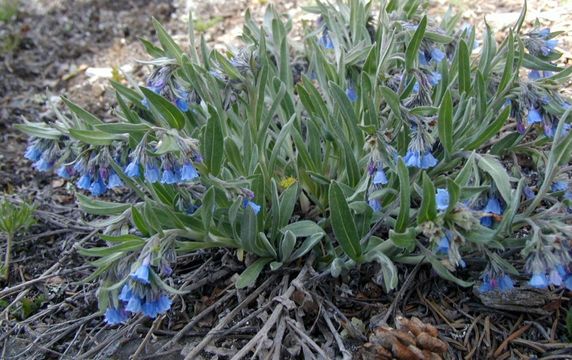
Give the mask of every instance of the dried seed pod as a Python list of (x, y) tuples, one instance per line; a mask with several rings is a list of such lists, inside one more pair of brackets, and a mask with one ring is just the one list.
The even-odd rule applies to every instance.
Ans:
[(446, 352), (448, 348), (448, 344), (435, 337), (433, 337), (427, 333), (420, 333), (416, 338), (417, 342), (417, 346), (422, 349), (441, 354)]
[(401, 330), (395, 330), (390, 333), (393, 335), (397, 338), (403, 343), (407, 346), (416, 344), (416, 340), (413, 336), (406, 332)]
[(419, 335), (423, 330), (424, 325), (423, 323), (419, 324), (418, 323), (413, 321), (413, 319), (419, 320), (416, 318), (408, 319), (402, 316), (397, 316), (395, 321), (396, 325), (397, 328), (404, 331), (409, 331), (415, 336)]
[(369, 343), (364, 344), (359, 351), (357, 358), (365, 360), (375, 359), (384, 360), (392, 360), (393, 356), (391, 352), (385, 348), (379, 345), (367, 342)]
[(419, 359), (425, 360), (429, 360), (430, 358), (427, 357), (422, 350), (413, 345), (409, 345), (408, 348), (411, 352), (415, 354)]
[(406, 346), (400, 342), (397, 341), (392, 344), (392, 346), (391, 350), (395, 358), (401, 360), (420, 360), (423, 358), (418, 357), (415, 353)]

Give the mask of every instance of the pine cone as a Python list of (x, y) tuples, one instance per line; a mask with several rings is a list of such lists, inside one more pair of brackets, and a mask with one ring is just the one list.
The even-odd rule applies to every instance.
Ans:
[(414, 317), (410, 319), (399, 316), (395, 319), (396, 329), (385, 326), (381, 326), (377, 328), (370, 334), (369, 341), (361, 347), (357, 355), (357, 359), (370, 360), (370, 359), (389, 360), (440, 360), (448, 348), (448, 344), (438, 338), (438, 330), (432, 325), (423, 323), (420, 319)]

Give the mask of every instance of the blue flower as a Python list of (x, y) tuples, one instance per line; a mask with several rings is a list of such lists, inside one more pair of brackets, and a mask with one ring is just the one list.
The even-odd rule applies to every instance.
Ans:
[(34, 142), (29, 145), (28, 146), (24, 155), (25, 158), (32, 161), (39, 161), (43, 153), (42, 149), (40, 149), (38, 142)]
[(446, 56), (444, 52), (439, 49), (435, 47), (431, 49), (431, 59), (435, 61), (437, 63), (441, 62), (445, 57)]
[(318, 41), (318, 44), (324, 48), (325, 49), (334, 49), (334, 46), (331, 38), (327, 29), (326, 27), (323, 31), (321, 36)]
[(494, 222), (493, 218), (490, 214), (499, 215), (503, 214), (502, 213), (502, 209), (500, 203), (498, 199), (494, 197), (490, 197), (485, 207), (482, 211), (489, 214), (489, 215), (488, 215), (481, 217), (480, 222), (483, 226), (492, 227)]
[(527, 118), (528, 119), (528, 123), (529, 125), (542, 122), (542, 116), (537, 108), (531, 107), (529, 110)]
[(529, 282), (529, 285), (536, 288), (546, 288), (548, 285), (548, 280), (546, 274), (540, 273), (534, 273)]
[(358, 98), (356, 90), (351, 84), (346, 90), (346, 94), (350, 102), (356, 102)]
[(388, 183), (388, 180), (384, 171), (382, 167), (381, 169), (381, 166), (377, 167), (374, 173), (373, 184), (376, 185), (383, 185)]
[(54, 164), (53, 161), (46, 159), (44, 154), (39, 160), (34, 163), (33, 162), (33, 167), (34, 167), (38, 170), (44, 172), (51, 170)]
[(541, 49), (542, 55), (547, 56), (548, 56), (553, 53), (553, 52), (558, 44), (558, 40), (556, 39), (547, 39), (549, 40), (545, 40), (543, 46), (542, 44)]
[(78, 179), (77, 186), (79, 189), (88, 190), (89, 190), (90, 187), (92, 182), (89, 173), (86, 173), (83, 175)]
[(381, 212), (382, 208), (382, 206), (381, 202), (377, 199), (369, 199), (368, 201), (368, 205), (371, 207), (374, 212)]
[(89, 190), (93, 196), (99, 196), (103, 194), (107, 189), (107, 188), (101, 176), (97, 176), (94, 180), (90, 185)]
[(151, 318), (155, 318), (158, 314), (162, 314), (169, 310), (171, 306), (171, 301), (169, 297), (163, 294), (156, 299), (151, 301), (147, 301), (143, 303), (141, 307), (142, 309), (142, 313), (147, 316)]
[(189, 105), (186, 99), (181, 97), (177, 97), (179, 98), (176, 98), (175, 103), (176, 105), (181, 111), (186, 112), (189, 110)]
[(432, 155), (430, 151), (428, 151), (423, 154), (421, 152), (412, 150), (408, 150), (404, 158), (405, 165), (409, 167), (416, 167), (420, 169), (428, 169), (435, 166), (438, 162), (436, 158)]
[(189, 181), (193, 180), (199, 176), (199, 175), (196, 169), (191, 162), (184, 161), (181, 171), (181, 181)]
[(127, 284), (125, 284), (122, 288), (122, 290), (119, 295), (118, 298), (120, 300), (127, 302), (130, 300), (133, 295), (133, 293), (131, 287)]
[(143, 299), (137, 295), (133, 293), (132, 293), (129, 299), (125, 308), (128, 311), (132, 313), (137, 313), (142, 312)]
[(70, 179), (72, 175), (69, 167), (65, 165), (63, 165), (59, 167), (57, 171), (57, 175), (63, 178), (68, 180)]
[(114, 172), (112, 172), (109, 177), (108, 182), (108, 187), (112, 189), (115, 188), (123, 187), (124, 185), (122, 181), (118, 175)]
[(527, 200), (531, 200), (535, 198), (535, 194), (533, 190), (528, 186), (525, 186), (523, 189), (523, 193), (525, 197)]
[(105, 313), (105, 321), (110, 325), (115, 325), (122, 324), (126, 323), (129, 318), (129, 314), (126, 310), (121, 308), (119, 309), (112, 307), (108, 307)]
[(450, 241), (447, 235), (445, 235), (439, 239), (436, 249), (435, 248), (436, 253), (448, 253), (450, 245)]
[(149, 260), (145, 259), (135, 272), (131, 274), (131, 278), (136, 281), (142, 284), (150, 284), (149, 278), (150, 270)]
[(543, 28), (537, 32), (538, 36), (540, 36), (542, 38), (547, 38), (550, 34), (550, 28)]
[(179, 182), (179, 178), (177, 177), (177, 173), (171, 169), (165, 169), (163, 172), (162, 178), (161, 179), (161, 183), (166, 184), (175, 184)]
[(258, 214), (261, 208), (261, 206), (248, 199), (244, 199), (243, 202), (243, 208), (251, 207), (255, 214)]
[(449, 194), (447, 190), (439, 188), (437, 191), (436, 196), (437, 210), (442, 211), (446, 210), (448, 208), (449, 204)]
[(479, 288), (479, 291), (482, 293), (495, 290), (502, 292), (510, 290), (514, 288), (514, 282), (509, 275), (503, 274), (500, 276), (495, 276), (489, 273), (485, 273), (483, 278), (483, 282)]
[(155, 162), (156, 161), (149, 160), (151, 161), (146, 162), (145, 167), (144, 176), (147, 182), (151, 183), (155, 183), (159, 181), (161, 175), (158, 167)]
[(139, 162), (137, 159), (133, 159), (127, 166), (125, 170), (126, 175), (133, 178), (133, 177), (137, 177), (140, 176)]
[(565, 181), (556, 181), (551, 184), (551, 191), (554, 192), (559, 192), (568, 190), (568, 183)]
[(436, 86), (441, 81), (442, 77), (441, 73), (437, 72), (432, 72), (429, 76), (428, 78), (429, 82), (432, 86)]

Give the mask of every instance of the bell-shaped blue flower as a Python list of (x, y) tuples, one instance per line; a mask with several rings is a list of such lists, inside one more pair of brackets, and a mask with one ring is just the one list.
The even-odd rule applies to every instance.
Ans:
[(449, 195), (448, 190), (439, 188), (437, 191), (436, 196), (436, 200), (437, 210), (442, 211), (446, 210), (448, 208), (449, 204)]
[(69, 180), (71, 177), (72, 176), (70, 167), (66, 166), (67, 165), (63, 165), (59, 167), (56, 174), (64, 179)]
[(43, 152), (42, 150), (39, 146), (37, 142), (34, 142), (29, 145), (28, 146), (24, 155), (25, 158), (32, 161), (39, 161), (42, 156)]
[(195, 179), (200, 176), (198, 172), (191, 162), (185, 161), (183, 164), (181, 171), (181, 181), (190, 181)]
[(159, 181), (161, 176), (160, 170), (156, 164), (155, 161), (149, 161), (145, 163), (145, 167), (144, 176), (146, 181), (150, 183), (155, 183)]
[(553, 182), (551, 185), (551, 191), (554, 192), (559, 192), (568, 190), (568, 182), (560, 180), (560, 181)]
[(499, 276), (495, 276), (488, 273), (486, 273), (483, 278), (483, 282), (479, 288), (480, 293), (497, 290), (503, 292), (508, 291), (514, 288), (514, 282), (510, 276), (506, 274), (503, 274)]
[(88, 190), (89, 190), (90, 187), (92, 182), (91, 175), (90, 177), (89, 173), (85, 173), (78, 179), (77, 184), (76, 184), (79, 189)]
[(480, 222), (483, 226), (491, 227), (494, 223), (493, 217), (489, 215), (491, 214), (498, 215), (502, 215), (502, 210), (500, 202), (496, 197), (490, 197), (487, 202), (486, 206), (485, 207), (482, 211), (489, 214), (485, 216), (481, 217)]
[(324, 48), (325, 49), (334, 49), (334, 45), (327, 29), (324, 29), (322, 33), (322, 34), (318, 40), (318, 44)]
[(125, 170), (126, 175), (132, 178), (140, 176), (139, 162), (137, 159), (133, 159), (127, 166)]
[(529, 281), (529, 285), (536, 288), (546, 288), (548, 285), (548, 280), (546, 274), (540, 273), (533, 273), (533, 275)]
[(527, 118), (528, 120), (528, 124), (530, 125), (543, 122), (542, 121), (542, 116), (537, 108), (531, 107), (528, 112)]
[(374, 185), (384, 185), (388, 183), (388, 180), (384, 171), (383, 168), (379, 167), (375, 170), (373, 179), (372, 181)]
[(119, 309), (112, 307), (108, 307), (105, 313), (105, 319), (106, 323), (110, 325), (114, 325), (123, 324), (127, 322), (129, 318), (129, 314), (126, 310), (121, 308)]
[(358, 98), (356, 90), (354, 86), (352, 85), (350, 85), (346, 90), (346, 94), (350, 102), (356, 102)]
[(404, 162), (406, 166), (411, 167), (415, 167), (421, 169), (428, 169), (435, 166), (438, 162), (436, 158), (432, 154), (430, 151), (428, 151), (422, 154), (421, 152), (409, 149), (404, 158)]
[(108, 188), (112, 188), (111, 189), (123, 187), (124, 185), (122, 181), (118, 175), (114, 172), (112, 172), (109, 177), (108, 182)]
[(89, 190), (93, 196), (99, 196), (103, 194), (107, 190), (107, 186), (106, 185), (101, 177), (102, 176), (97, 176), (94, 180), (90, 185)]
[(245, 208), (249, 207), (253, 210), (255, 214), (258, 214), (261, 209), (261, 206), (250, 200), (246, 199), (244, 199), (243, 202), (243, 208)]
[(438, 48), (434, 47), (431, 50), (431, 60), (435, 61), (436, 63), (440, 63), (446, 57), (445, 53)]
[(179, 178), (177, 176), (176, 172), (171, 169), (164, 169), (163, 174), (160, 182), (163, 184), (175, 184), (179, 182)]
[(34, 163), (33, 162), (33, 167), (42, 172), (45, 172), (51, 170), (54, 164), (52, 160), (46, 159), (45, 154), (39, 159), (39, 160)]
[(171, 306), (171, 300), (165, 295), (161, 295), (156, 299), (151, 301), (147, 301), (142, 304), (142, 313), (147, 316), (151, 318), (155, 318), (158, 314), (162, 314), (169, 310)]
[(126, 306), (125, 309), (130, 312), (133, 313), (137, 313), (142, 312), (143, 299), (137, 295), (136, 294), (132, 294), (128, 301)]
[(368, 202), (368, 204), (374, 212), (381, 212), (382, 210), (382, 205), (379, 199), (369, 199)]
[[(185, 112), (189, 111), (189, 105), (187, 100), (183, 97), (177, 97), (175, 100), (175, 104), (181, 111)], [(187, 95), (188, 97), (188, 94)]]
[(131, 278), (135, 281), (136, 281), (142, 284), (150, 284), (149, 278), (150, 274), (150, 269), (149, 260), (146, 258), (143, 262), (137, 269), (134, 273), (131, 274)]
[(435, 252), (439, 254), (440, 253), (448, 253), (450, 245), (450, 241), (448, 237), (446, 235), (440, 238), (435, 249)]

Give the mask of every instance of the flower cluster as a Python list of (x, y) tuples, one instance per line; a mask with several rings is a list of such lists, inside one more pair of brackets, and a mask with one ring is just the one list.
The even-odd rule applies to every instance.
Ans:
[(23, 157), (34, 162), (33, 167), (40, 171), (45, 172), (52, 169), (59, 158), (61, 151), (57, 141), (39, 138), (33, 138), (30, 142)]
[[(176, 69), (175, 65), (168, 64), (159, 66), (151, 73), (146, 82), (146, 87), (153, 92), (166, 98), (176, 105), (181, 111), (186, 112), (190, 110), (190, 104), (196, 103), (197, 105), (201, 100), (195, 91), (188, 90), (188, 88), (179, 77), (174, 76)], [(144, 98), (141, 103), (147, 108), (151, 107), (150, 106), (148, 99)]]
[[(415, 167), (421, 169), (428, 169), (437, 165), (438, 161), (431, 152), (432, 142), (430, 136), (425, 128), (427, 125), (419, 120), (413, 122), (412, 137), (406, 154), (403, 159), (407, 167)], [(418, 117), (414, 117), (412, 118), (419, 119)]]
[(197, 153), (188, 158), (181, 159), (170, 153), (161, 156), (157, 158), (146, 155), (136, 151), (132, 155), (131, 160), (125, 168), (125, 174), (132, 178), (140, 178), (142, 174), (146, 182), (151, 183), (155, 183), (159, 182), (163, 184), (180, 184), (194, 180), (200, 176), (192, 162), (202, 162), (201, 156)]
[(156, 276), (153, 271), (150, 265), (150, 258), (148, 255), (133, 273), (130, 274), (128, 281), (123, 287), (118, 297), (119, 302), (119, 306), (111, 306), (106, 310), (105, 319), (108, 324), (113, 325), (124, 323), (129, 319), (130, 315), (140, 313), (151, 318), (155, 318), (158, 314), (163, 314), (170, 309), (172, 302), (168, 296), (159, 290), (154, 283), (153, 276)]
[(524, 39), (524, 45), (532, 55), (536, 56), (540, 56), (547, 57), (553, 54), (558, 43), (558, 39), (553, 39), (553, 36), (549, 28), (544, 28), (542, 29), (536, 29), (528, 33)]

